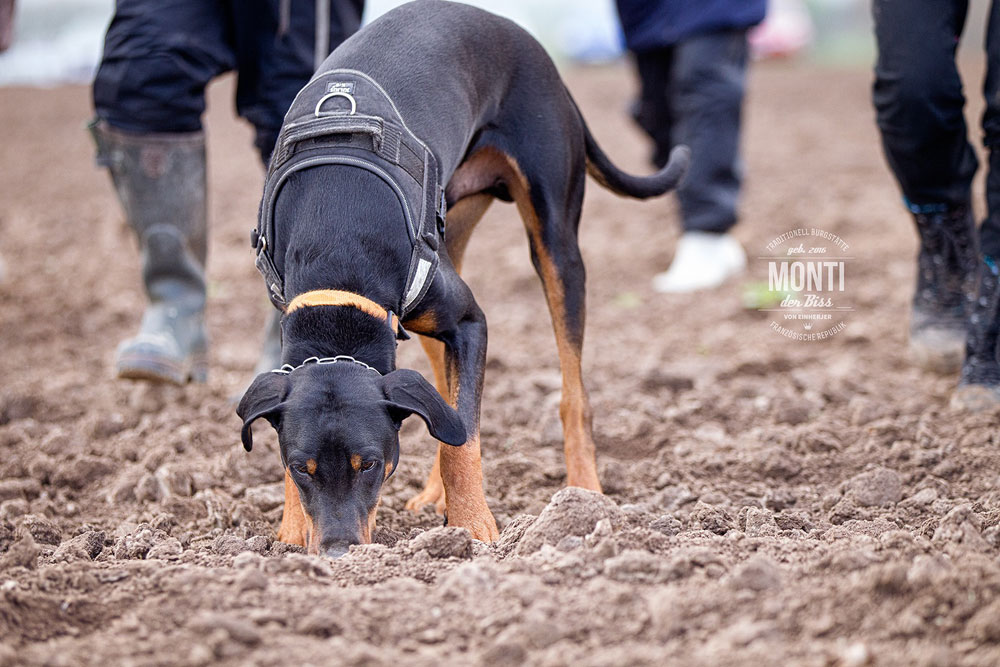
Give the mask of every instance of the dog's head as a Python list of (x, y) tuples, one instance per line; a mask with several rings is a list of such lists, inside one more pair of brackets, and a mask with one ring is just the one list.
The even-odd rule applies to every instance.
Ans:
[(320, 553), (336, 557), (346, 552), (349, 545), (370, 542), (382, 486), (397, 466), (399, 451), (398, 433), (402, 420), (414, 413), (423, 419), (433, 437), (455, 447), (466, 442), (466, 432), (457, 413), (419, 373), (401, 368), (382, 376), (364, 366), (348, 362), (329, 364), (306, 364), (287, 374), (270, 372), (259, 375), (245, 393), (236, 411), (243, 420), (241, 439), (248, 452), (252, 447), (252, 422), (263, 417), (277, 430), (282, 460), (298, 490), (303, 510), (312, 524), (307, 547), (310, 553)]

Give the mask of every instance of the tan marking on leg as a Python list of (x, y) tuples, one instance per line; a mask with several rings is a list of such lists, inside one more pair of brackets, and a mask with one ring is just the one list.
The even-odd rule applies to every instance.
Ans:
[(367, 522), (362, 524), (360, 532), (361, 540), (363, 544), (371, 544), (371, 538), (374, 533), (376, 525), (376, 515), (381, 502), (381, 496), (378, 497), (375, 505), (368, 515)]
[(449, 256), (456, 270), (460, 275), (467, 245), (475, 228), (494, 199), (492, 195), (481, 193), (468, 196), (456, 202), (448, 211), (446, 217), (446, 245)]
[(440, 472), (440, 451), (447, 446), (439, 443), (432, 468), (426, 480), (424, 488), (406, 502), (405, 509), (417, 513), (425, 506), (433, 504), (438, 514), (443, 514), (445, 510), (445, 492)]
[[(408, 500), (405, 506), (409, 511), (418, 512), (425, 506), (433, 503), (438, 514), (444, 514), (446, 502), (445, 491), (440, 472), (440, 454), (442, 449), (450, 446), (439, 443), (435, 460), (423, 490)], [(445, 399), (449, 401), (449, 394), (444, 356), (444, 344), (440, 341), (422, 336), (420, 341), (431, 364), (437, 390)]]
[(581, 351), (578, 346), (571, 343), (566, 325), (565, 295), (556, 265), (543, 242), (542, 224), (531, 201), (529, 184), (512, 158), (505, 155), (511, 173), (506, 182), (524, 223), (538, 260), (543, 285), (555, 333), (562, 377), (562, 394), (560, 408), (564, 437), (564, 451), (567, 469), (567, 485), (580, 487), (600, 492), (601, 488), (597, 473), (595, 447), (592, 435), (592, 412), (582, 378)]
[(499, 532), (494, 518), (486, 502), (483, 490), (483, 477), (481, 465), (481, 451), (478, 429), (461, 447), (441, 446), (439, 451), (441, 475), (446, 491), (446, 501), (448, 525), (468, 528), (473, 538), (488, 542), (492, 542), (499, 538)]
[(437, 329), (437, 319), (435, 313), (431, 311), (427, 311), (415, 317), (405, 321), (404, 325), (407, 330), (420, 334), (427, 334), (434, 333)]
[[(440, 484), (440, 495), (435, 504), (438, 514), (446, 512), (449, 525), (467, 528), (475, 539), (491, 542), (499, 538), (499, 533), (495, 520), (487, 505), (484, 494), (479, 431), (477, 423), (466, 442), (460, 448), (439, 443), (437, 458), (427, 484)], [(449, 368), (444, 344), (439, 341), (422, 338), (421, 341), (431, 361), (439, 393), (454, 407), (459, 404), (458, 368)]]
[(360, 471), (362, 463), (362, 458), (360, 454), (355, 453), (351, 455), (350, 460), (350, 464), (353, 469), (356, 472)]
[(317, 462), (313, 459), (308, 459), (306, 462), (306, 468), (307, 472), (311, 475), (315, 474), (317, 467)]
[(295, 544), (305, 547), (310, 545), (313, 532), (313, 520), (305, 511), (302, 505), (298, 490), (291, 477), (289, 470), (286, 467), (285, 480), (285, 499), (281, 523), (278, 533), (278, 540), (290, 544)]

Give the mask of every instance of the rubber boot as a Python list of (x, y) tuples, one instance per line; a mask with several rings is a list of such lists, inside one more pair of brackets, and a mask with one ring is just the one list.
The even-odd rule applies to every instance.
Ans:
[(966, 338), (966, 325), (974, 296), (978, 255), (975, 226), (970, 206), (963, 206), (948, 211), (928, 213), (913, 213), (921, 242), (918, 263), (917, 285), (912, 304), (909, 347), (911, 355), (918, 366), (931, 371), (945, 374), (956, 372), (961, 368)]
[(90, 126), (98, 148), (98, 164), (108, 168), (127, 219), (137, 236), (141, 253), (142, 275), (149, 303), (144, 313), (138, 335), (121, 343), (117, 349), (115, 366), (117, 377), (184, 384), (189, 381), (205, 382), (207, 374), (207, 338), (204, 319), (206, 297), (205, 266), (207, 250), (206, 227), (206, 164), (203, 132), (170, 134), (136, 134), (119, 131), (100, 120)]
[(952, 407), (970, 411), (988, 410), (1000, 405), (1000, 361), (998, 357), (998, 340), (1000, 336), (1000, 270), (994, 257), (984, 256), (980, 266), (977, 297), (969, 318), (965, 360), (963, 365), (959, 384), (952, 398)]

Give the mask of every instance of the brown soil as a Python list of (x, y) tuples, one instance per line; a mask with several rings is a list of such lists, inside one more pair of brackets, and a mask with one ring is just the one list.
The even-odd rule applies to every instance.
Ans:
[[(746, 151), (749, 174), (740, 237), (754, 258), (775, 235), (798, 226), (818, 227), (843, 236), (855, 252), (849, 280), (854, 311), (844, 332), (825, 342), (792, 343), (769, 330), (767, 315), (742, 308), (740, 281), (708, 294), (664, 298), (650, 291), (649, 278), (666, 265), (678, 232), (672, 201), (623, 201), (590, 184), (581, 243), (589, 271), (589, 319), (585, 360), (606, 499), (575, 490), (560, 492), (564, 478), (557, 413), (559, 376), (549, 318), (513, 207), (495, 205), (471, 244), (466, 273), (491, 323), (483, 435), (487, 497), (504, 533), (496, 545), (476, 544), (428, 510), (415, 517), (402, 508), (429, 470), (435, 445), (417, 423), (404, 429), (402, 462), (384, 497), (374, 544), (331, 562), (273, 542), (280, 513), (281, 470), (272, 433), (249, 455), (239, 446), (239, 423), (231, 401), (249, 379), (267, 306), (248, 243), (262, 180), (246, 127), (232, 119), (231, 79), (212, 88), (210, 114), (212, 373), (208, 385), (178, 389), (114, 382), (109, 371), (114, 345), (135, 328), (142, 305), (135, 248), (82, 127), (90, 110), (86, 88), (6, 89), (0, 97), (0, 247), (9, 269), (0, 296), (0, 664), (586, 664), (988, 665), (1000, 663), (1000, 507), (997, 414), (962, 416), (947, 408), (955, 378), (924, 375), (909, 364), (904, 347), (916, 243), (881, 157), (868, 98), (869, 73), (765, 64), (752, 75)], [(622, 166), (645, 172), (646, 145), (624, 114), (634, 83), (625, 66), (569, 71), (566, 78), (596, 133)], [(418, 344), (400, 346), (400, 364), (428, 372)], [(749, 276), (764, 279), (765, 267), (756, 260)]]

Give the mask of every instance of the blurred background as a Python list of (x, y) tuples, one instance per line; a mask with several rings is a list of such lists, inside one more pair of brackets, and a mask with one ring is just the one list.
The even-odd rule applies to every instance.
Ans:
[[(114, 0), (16, 0), (13, 44), (0, 57), (0, 85), (32, 85), (49, 86), (64, 83), (89, 81), (99, 59), (104, 31), (113, 9)], [(870, 3), (866, 0), (771, 0), (769, 21), (760, 29), (754, 44), (759, 57), (793, 55), (820, 63), (839, 65), (866, 65), (872, 62), (874, 50), (870, 27)], [(470, 3), (511, 18), (535, 35), (561, 64), (606, 62), (621, 57), (623, 51), (621, 34), (612, 0), (474, 0)], [(982, 41), (982, 26), (987, 2), (973, 2), (964, 42), (965, 48), (976, 48)], [(368, 0), (365, 20), (370, 21), (402, 2), (398, 0)]]

